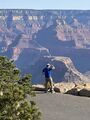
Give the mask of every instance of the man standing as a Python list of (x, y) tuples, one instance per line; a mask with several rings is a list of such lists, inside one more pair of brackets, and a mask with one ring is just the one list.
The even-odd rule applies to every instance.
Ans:
[(53, 80), (51, 76), (51, 70), (55, 69), (55, 67), (53, 65), (47, 64), (45, 68), (44, 67), (43, 72), (45, 75), (45, 89), (46, 91), (44, 92), (48, 92), (48, 82), (50, 85), (50, 89), (51, 93), (54, 93), (54, 85)]

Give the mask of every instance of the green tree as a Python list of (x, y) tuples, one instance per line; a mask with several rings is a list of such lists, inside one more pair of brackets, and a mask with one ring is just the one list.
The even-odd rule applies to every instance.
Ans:
[(0, 56), (0, 120), (40, 120), (41, 118), (41, 114), (34, 101), (32, 101), (32, 98), (30, 102), (28, 99), (28, 95), (30, 99), (31, 97), (35, 95), (34, 94), (31, 83), (31, 76), (30, 74), (26, 75), (23, 77), (20, 76), (20, 72), (19, 69), (17, 69), (14, 63), (15, 62), (11, 60), (6, 57), (2, 56)]

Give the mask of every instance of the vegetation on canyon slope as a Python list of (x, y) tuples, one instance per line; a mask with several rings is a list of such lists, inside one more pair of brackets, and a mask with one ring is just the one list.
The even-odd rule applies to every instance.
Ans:
[(14, 64), (14, 61), (11, 60), (5, 57), (1, 56), (0, 57), (0, 120), (40, 120), (40, 118), (41, 114), (36, 106), (36, 104), (31, 99), (30, 103), (27, 99), (27, 96), (30, 95), (30, 98), (34, 95), (31, 83), (31, 76), (30, 74), (26, 75), (23, 77), (20, 76), (20, 73), (19, 68), (18, 70)]

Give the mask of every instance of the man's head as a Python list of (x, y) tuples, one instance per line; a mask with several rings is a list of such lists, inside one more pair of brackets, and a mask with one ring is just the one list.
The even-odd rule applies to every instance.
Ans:
[(50, 68), (51, 65), (49, 63), (45, 66), (49, 68)]

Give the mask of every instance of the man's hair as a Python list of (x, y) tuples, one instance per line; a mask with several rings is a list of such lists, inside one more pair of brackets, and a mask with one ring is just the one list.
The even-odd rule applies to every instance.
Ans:
[(48, 63), (46, 66), (49, 67), (47, 66), (52, 66)]

